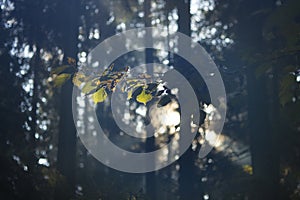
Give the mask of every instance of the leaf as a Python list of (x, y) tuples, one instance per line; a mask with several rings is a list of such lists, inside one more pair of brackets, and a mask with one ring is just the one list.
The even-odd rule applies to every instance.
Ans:
[(142, 82), (136, 82), (134, 83), (130, 83), (132, 84), (128, 85), (128, 89), (131, 90), (135, 90), (137, 88), (142, 87), (140, 86), (144, 86), (146, 85)]
[(134, 98), (136, 97), (142, 92), (143, 88), (144, 85), (140, 83), (136, 82), (135, 83), (129, 86), (129, 89), (127, 95), (127, 100), (131, 100), (129, 99)]
[(157, 90), (156, 96), (160, 96), (161, 95), (166, 91), (164, 90), (159, 90), (158, 92)]
[(159, 84), (157, 83), (148, 83), (147, 86), (146, 91), (149, 93), (155, 92)]
[(255, 73), (256, 77), (258, 78), (264, 74), (265, 73), (273, 67), (270, 65), (264, 64), (266, 65), (261, 65), (256, 68)]
[(103, 102), (107, 97), (107, 92), (106, 94), (105, 88), (101, 87), (103, 88), (101, 88), (92, 95), (92, 98), (95, 104), (100, 103), (98, 102)]
[(279, 98), (280, 103), (283, 107), (284, 106), (288, 103), (293, 101), (292, 100), (293, 96), (294, 96), (292, 92), (287, 92), (283, 93), (280, 93)]
[(114, 64), (112, 64), (106, 69), (105, 69), (101, 76), (107, 76), (112, 70), (114, 66)]
[(80, 87), (82, 83), (86, 80), (86, 76), (81, 72), (77, 72), (77, 74), (76, 72), (72, 80), (73, 84), (77, 86), (78, 87)]
[(170, 103), (172, 99), (171, 98), (169, 95), (163, 95), (157, 104), (158, 109), (159, 108), (165, 106), (169, 103)]
[(128, 91), (127, 96), (127, 100), (130, 100), (132, 98), (133, 90), (129, 90), (131, 91)]
[(94, 78), (96, 79), (93, 79), (87, 82), (86, 83), (83, 87), (81, 91), (82, 93), (87, 94), (91, 94), (92, 91), (97, 91), (99, 83), (99, 78)]
[(253, 170), (252, 166), (248, 165), (244, 165), (243, 167), (243, 171), (251, 175), (253, 174)]
[(67, 58), (67, 62), (71, 65), (76, 65), (76, 60), (74, 58), (68, 57)]
[(300, 23), (295, 20), (299, 14), (299, 11), (300, 1), (296, 0), (290, 0), (292, 1), (288, 1), (282, 6), (278, 6), (267, 18), (265, 22), (264, 29), (263, 31), (267, 37), (268, 40), (269, 38), (268, 36), (274, 36), (270, 38), (271, 39), (282, 38), (282, 41), (286, 41), (286, 45), (289, 47), (292, 47), (299, 43), (299, 39)]
[(145, 89), (143, 89), (141, 93), (137, 96), (136, 100), (139, 102), (144, 104), (145, 106), (146, 104), (147, 103), (152, 100), (152, 95), (148, 93), (147, 94)]
[(293, 90), (293, 86), (295, 83), (295, 79), (293, 75), (289, 74), (285, 76), (284, 76), (281, 81), (280, 83), (279, 94), (279, 100), (281, 105), (284, 106), (289, 102), (291, 102), (294, 95)]
[(57, 75), (58, 75), (64, 71), (66, 69), (70, 67), (69, 65), (65, 65), (58, 67), (51, 70), (50, 75), (51, 76), (56, 74)]
[(54, 78), (53, 83), (54, 81), (54, 87), (59, 87), (65, 83), (71, 76), (70, 74), (64, 73), (59, 75), (58, 75)]
[(139, 74), (138, 77), (138, 78), (143, 79), (150, 79), (151, 77), (152, 76), (145, 73), (141, 73), (143, 74)]
[(133, 91), (132, 94), (132, 98), (136, 99), (138, 95), (142, 93), (144, 86), (138, 86), (137, 88), (133, 88), (132, 91)]

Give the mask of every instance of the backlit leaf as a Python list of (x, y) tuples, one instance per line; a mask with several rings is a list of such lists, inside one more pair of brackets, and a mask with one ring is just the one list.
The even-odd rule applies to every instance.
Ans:
[(53, 83), (54, 81), (54, 87), (59, 87), (65, 83), (71, 76), (72, 75), (64, 73), (59, 75), (58, 75), (54, 78)]
[(64, 65), (59, 67), (58, 67), (51, 70), (50, 75), (51, 76), (55, 74), (57, 75), (61, 73), (65, 70), (71, 66), (67, 65)]
[(82, 72), (79, 72), (75, 73), (75, 74), (72, 81), (74, 85), (77, 85), (75, 86), (80, 87), (81, 84), (86, 81), (86, 77)]
[(243, 167), (243, 171), (251, 175), (253, 174), (253, 170), (252, 166), (248, 165), (244, 165)]
[(145, 105), (150, 101), (152, 100), (152, 95), (148, 93), (147, 94), (145, 89), (143, 89), (141, 93), (137, 96), (136, 100), (139, 102), (144, 104)]
[(83, 87), (81, 91), (82, 93), (87, 94), (92, 94), (90, 93), (94, 90), (96, 91), (98, 87), (98, 83), (99, 81), (97, 77), (96, 79), (92, 79), (92, 80), (86, 82), (86, 83)]
[(133, 90), (129, 90), (131, 91), (128, 91), (127, 96), (127, 100), (130, 100), (132, 97)]
[(106, 94), (105, 88), (100, 88), (99, 90), (94, 93), (93, 92), (92, 98), (95, 104), (100, 103), (98, 102), (103, 102), (107, 97), (107, 92)]

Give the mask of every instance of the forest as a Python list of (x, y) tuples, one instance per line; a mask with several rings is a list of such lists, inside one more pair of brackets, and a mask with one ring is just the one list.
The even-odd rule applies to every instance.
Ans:
[(0, 0), (0, 111), (0, 199), (17, 200), (173, 200), (300, 200), (300, 0), (294, 0), (97, 0)]

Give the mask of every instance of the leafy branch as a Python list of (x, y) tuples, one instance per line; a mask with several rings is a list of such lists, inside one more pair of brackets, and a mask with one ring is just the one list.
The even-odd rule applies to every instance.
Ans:
[[(66, 83), (71, 78), (73, 85), (79, 89), (83, 95), (88, 96), (92, 99), (95, 104), (105, 101), (109, 94), (115, 92), (116, 86), (122, 82), (121, 91), (127, 93), (127, 100), (134, 100), (145, 105), (149, 102), (154, 98), (159, 99), (157, 105), (159, 107), (164, 106), (171, 102), (175, 97), (167, 87), (165, 87), (161, 81), (152, 81), (151, 76), (147, 74), (141, 74), (134, 78), (128, 76), (129, 70), (128, 66), (123, 69), (118, 71), (114, 70), (114, 64), (112, 64), (106, 69), (101, 73), (96, 73), (86, 70), (80, 70), (76, 65), (76, 61), (72, 58), (68, 58), (67, 63), (69, 64), (60, 66), (51, 70), (50, 75), (52, 78), (52, 83), (54, 87), (59, 87)], [(150, 80), (150, 83), (147, 83), (147, 80)]]

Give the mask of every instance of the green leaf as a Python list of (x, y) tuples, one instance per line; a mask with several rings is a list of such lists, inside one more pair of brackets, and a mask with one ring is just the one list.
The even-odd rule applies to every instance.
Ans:
[(251, 165), (243, 165), (243, 170), (244, 172), (249, 174), (252, 175), (253, 173), (253, 169)]
[(77, 72), (77, 74), (76, 72), (72, 80), (72, 81), (75, 86), (80, 87), (81, 84), (86, 80), (86, 76), (81, 72)]
[(71, 76), (70, 74), (65, 73), (55, 76), (54, 81), (53, 79), (54, 85), (54, 87), (59, 87), (65, 83)]
[(292, 47), (299, 43), (299, 36), (300, 26), (298, 21), (296, 20), (299, 15), (299, 11), (300, 1), (298, 0), (291, 0), (286, 2), (283, 6), (279, 6), (268, 16), (264, 26), (263, 35), (265, 35), (266, 40), (267, 39), (271, 39), (282, 38), (282, 41), (286, 41), (286, 45), (289, 47)]
[(106, 94), (105, 88), (100, 88), (99, 90), (95, 92), (92, 96), (92, 98), (95, 104), (100, 103), (98, 102), (103, 102), (107, 97), (107, 92)]
[(56, 74), (57, 75), (58, 75), (71, 66), (67, 65), (64, 65), (59, 67), (58, 67), (51, 70), (50, 75), (51, 76)]
[(150, 101), (152, 100), (152, 95), (148, 93), (147, 94), (145, 89), (143, 89), (141, 93), (137, 96), (136, 100), (139, 102), (144, 104), (145, 105)]
[(263, 64), (265, 65), (261, 65), (256, 68), (255, 73), (256, 77), (258, 78), (264, 74), (269, 70), (273, 67), (272, 66), (267, 64)]
[(98, 87), (98, 86), (100, 83), (99, 78), (94, 78), (96, 79), (93, 79), (87, 82), (86, 83), (83, 87), (81, 91), (82, 93), (87, 94), (91, 94), (91, 92), (96, 91), (97, 91)]
[(293, 96), (294, 96), (292, 88), (295, 83), (295, 79), (293, 75), (289, 74), (285, 76), (281, 79), (279, 91), (279, 96), (280, 104), (283, 106), (287, 104), (287, 103), (292, 101)]

